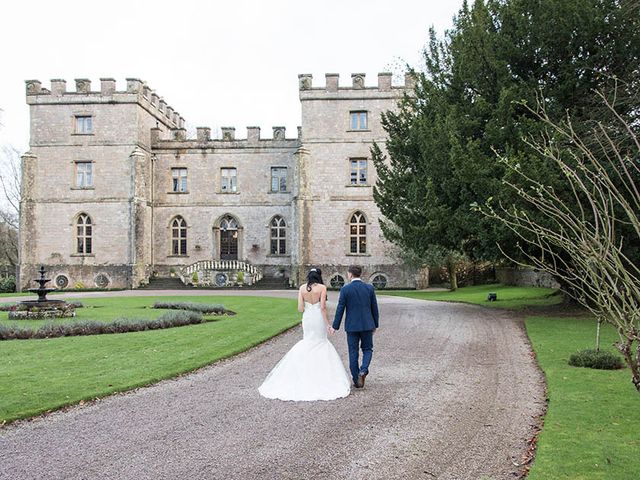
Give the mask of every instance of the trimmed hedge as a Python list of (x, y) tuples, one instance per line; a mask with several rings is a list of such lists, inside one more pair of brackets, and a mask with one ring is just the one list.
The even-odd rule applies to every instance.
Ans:
[(575, 353), (571, 355), (568, 362), (570, 366), (609, 370), (620, 369), (624, 367), (623, 360), (617, 355), (608, 351), (597, 351), (594, 349), (587, 349)]
[[(20, 310), (19, 305), (20, 305), (19, 301), (18, 303), (8, 303), (0, 304), (0, 311), (6, 311), (8, 312), (13, 311)], [(77, 302), (66, 302), (69, 307), (72, 307), (76, 309), (79, 308), (84, 308), (84, 305), (80, 302), (75, 301)]]
[(224, 306), (219, 304), (207, 304), (191, 302), (156, 302), (153, 306), (154, 309), (165, 309), (184, 310), (198, 312), (204, 315), (212, 314), (219, 315), (233, 315), (236, 313), (229, 310), (226, 310)]
[(17, 326), (0, 325), (0, 340), (37, 339), (51, 338), (67, 336), (93, 335), (132, 332), (170, 328), (203, 323), (203, 317), (201, 313), (188, 311), (165, 312), (156, 319), (140, 319), (118, 318), (111, 322), (103, 322), (87, 320), (59, 323), (50, 322), (38, 328), (34, 329)]

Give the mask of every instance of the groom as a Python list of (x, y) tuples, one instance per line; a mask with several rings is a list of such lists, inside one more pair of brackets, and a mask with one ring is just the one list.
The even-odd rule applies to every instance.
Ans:
[[(373, 335), (379, 325), (379, 314), (376, 297), (373, 286), (365, 283), (360, 278), (362, 271), (360, 266), (350, 266), (348, 270), (348, 278), (350, 282), (341, 289), (336, 312), (331, 331), (332, 333), (339, 329), (345, 309), (346, 308), (345, 328), (347, 335), (350, 370), (356, 388), (363, 388), (368, 371), (373, 351)], [(362, 363), (359, 367), (359, 349), (363, 352)]]

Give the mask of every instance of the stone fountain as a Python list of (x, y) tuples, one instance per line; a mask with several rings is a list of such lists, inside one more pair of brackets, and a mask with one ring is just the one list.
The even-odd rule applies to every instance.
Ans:
[(75, 317), (75, 306), (62, 300), (50, 300), (46, 298), (47, 294), (57, 290), (54, 288), (48, 288), (44, 286), (52, 280), (45, 278), (45, 270), (43, 265), (39, 271), (41, 278), (33, 280), (40, 285), (38, 288), (32, 288), (27, 291), (38, 294), (38, 299), (19, 302), (14, 310), (9, 311), (8, 319), (35, 319), (58, 318), (64, 318)]

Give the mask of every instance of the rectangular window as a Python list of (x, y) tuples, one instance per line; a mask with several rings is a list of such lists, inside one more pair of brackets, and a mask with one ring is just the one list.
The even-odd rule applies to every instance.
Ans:
[(287, 167), (271, 167), (271, 192), (287, 192)]
[(93, 134), (92, 120), (92, 116), (75, 116), (75, 134)]
[(172, 168), (172, 192), (187, 192), (187, 168)]
[(76, 162), (76, 188), (89, 188), (93, 187), (93, 183), (92, 162)]
[(350, 130), (368, 130), (368, 120), (366, 111), (350, 111)]
[(232, 193), (237, 192), (237, 172), (236, 168), (221, 168), (221, 193)]
[(350, 185), (367, 185), (367, 159), (350, 159)]

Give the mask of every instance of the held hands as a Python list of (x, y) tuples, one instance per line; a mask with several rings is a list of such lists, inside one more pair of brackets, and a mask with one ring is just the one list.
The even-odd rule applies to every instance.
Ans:
[(327, 325), (327, 331), (330, 335), (334, 335), (336, 331), (331, 325)]

